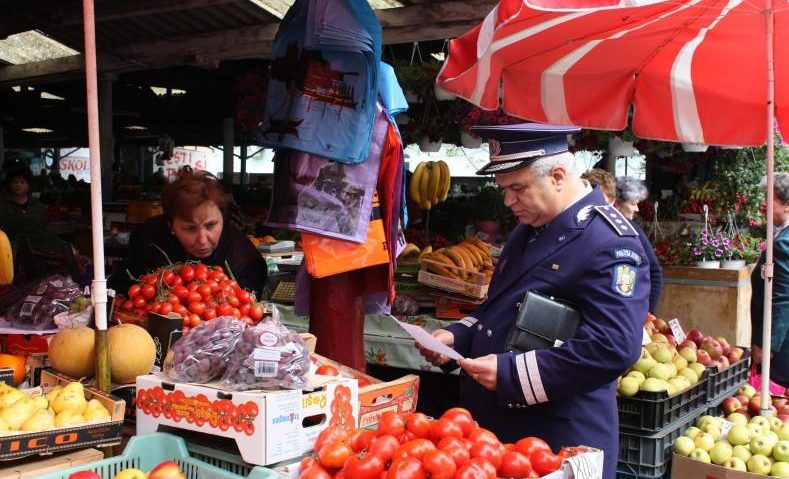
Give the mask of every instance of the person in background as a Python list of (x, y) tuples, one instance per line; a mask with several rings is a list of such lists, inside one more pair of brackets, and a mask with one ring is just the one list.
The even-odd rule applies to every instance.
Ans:
[[(649, 299), (649, 312), (655, 314), (662, 288), (662, 268), (655, 254), (654, 248), (649, 240), (648, 236), (634, 219), (635, 214), (639, 211), (638, 203), (646, 199), (648, 195), (647, 189), (643, 182), (633, 177), (618, 177), (615, 181), (615, 197), (606, 196), (607, 201), (615, 206), (630, 222), (633, 227), (638, 233), (639, 239), (647, 255), (650, 271), (651, 289)], [(614, 178), (607, 172), (602, 172), (610, 177)], [(603, 181), (608, 182), (607, 178), (603, 177)], [(601, 176), (600, 172), (594, 175)]]
[[(455, 363), (463, 369), (460, 380), (460, 400), (482, 427), (492, 430), (504, 442), (514, 442), (529, 435), (544, 438), (555, 451), (564, 446), (585, 444), (605, 451), (603, 479), (615, 479), (619, 437), (616, 392), (617, 378), (639, 358), (644, 321), (647, 314), (649, 279), (645, 254), (634, 230), (616, 209), (606, 204), (601, 191), (580, 178), (574, 156), (568, 151), (567, 134), (578, 132), (578, 128), (532, 124), (474, 128), (474, 133), (489, 139), (490, 162), (476, 174), (494, 176), (504, 195), (504, 203), (520, 222), (510, 235), (501, 254), (489, 288), (487, 299), (469, 316), (433, 333), (434, 337), (465, 357)], [(506, 349), (506, 341), (527, 291), (535, 291), (573, 303), (582, 317), (574, 336), (558, 346), (518, 353)], [(433, 364), (449, 369), (456, 365), (447, 357), (417, 345), (422, 355)]]
[(226, 221), (226, 209), (231, 199), (213, 175), (203, 171), (181, 170), (176, 180), (166, 186), (162, 193), (162, 203), (164, 214), (149, 219), (132, 233), (127, 254), (110, 278), (109, 286), (120, 293), (125, 293), (131, 284), (130, 275), (138, 277), (159, 267), (171, 263), (198, 260), (209, 266), (219, 265), (230, 272), (242, 287), (260, 296), (267, 274), (266, 262), (245, 235)]
[(581, 178), (587, 180), (593, 186), (599, 186), (608, 205), (614, 206), (616, 198), (616, 180), (612, 174), (602, 169), (596, 168), (588, 170), (581, 175)]
[[(772, 300), (771, 347), (771, 356), (770, 379), (784, 387), (789, 387), (789, 328), (789, 227), (789, 172), (775, 172), (774, 177), (774, 207), (773, 211), (774, 233), (773, 253), (774, 269)], [(752, 360), (756, 366), (760, 366), (762, 361), (764, 298), (764, 280), (762, 276), (762, 269), (766, 259), (766, 250), (761, 256), (751, 275), (752, 292), (751, 311), (752, 335)], [(766, 190), (766, 178), (762, 178), (762, 188)]]

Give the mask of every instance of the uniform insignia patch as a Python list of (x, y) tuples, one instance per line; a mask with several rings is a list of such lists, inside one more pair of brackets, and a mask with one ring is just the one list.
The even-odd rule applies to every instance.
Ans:
[(577, 212), (576, 217), (576, 221), (579, 225), (588, 219), (592, 210), (593, 206), (594, 205), (587, 205), (582, 208)]
[(613, 290), (620, 295), (626, 297), (630, 297), (634, 294), (636, 279), (636, 271), (632, 266), (624, 264), (619, 264), (614, 267)]
[(642, 263), (642, 259), (641, 255), (630, 249), (623, 248), (621, 249), (614, 249), (614, 255), (615, 259), (620, 260), (632, 260), (639, 267)]
[(628, 220), (614, 207), (607, 205), (598, 205), (593, 208), (599, 213), (602, 218), (606, 220), (609, 224), (619, 236), (639, 236), (635, 229), (631, 226)]

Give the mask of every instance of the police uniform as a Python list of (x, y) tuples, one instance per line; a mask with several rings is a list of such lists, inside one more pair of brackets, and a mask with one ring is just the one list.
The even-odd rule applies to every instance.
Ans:
[[(487, 299), (472, 315), (446, 328), (454, 334), (454, 348), (466, 358), (476, 358), (490, 354), (497, 354), (497, 391), (489, 391), (467, 375), (461, 375), (461, 402), (482, 426), (491, 429), (504, 441), (510, 442), (526, 436), (537, 436), (546, 440), (556, 452), (562, 446), (585, 445), (603, 449), (605, 456), (604, 478), (614, 479), (618, 452), (618, 417), (615, 394), (617, 377), (636, 361), (641, 351), (642, 330), (648, 307), (649, 267), (642, 245), (627, 219), (613, 207), (606, 206), (601, 190), (594, 188), (542, 228), (520, 224), (514, 229), (503, 250), (491, 283)], [(529, 289), (572, 302), (581, 313), (581, 322), (573, 338), (556, 347), (517, 354), (505, 351), (505, 341), (516, 317), (520, 302)], [(517, 169), (512, 165), (517, 149), (525, 146), (507, 144), (523, 135), (517, 133), (491, 146), (491, 152), (506, 160), (489, 164), (498, 172)], [(477, 131), (487, 137), (498, 132)], [(562, 139), (566, 151), (566, 133), (562, 133)], [(538, 133), (544, 125), (533, 127)]]

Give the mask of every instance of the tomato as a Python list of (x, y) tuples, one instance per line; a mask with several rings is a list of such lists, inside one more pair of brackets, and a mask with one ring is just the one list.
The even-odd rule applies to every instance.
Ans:
[(205, 305), (203, 302), (199, 301), (191, 301), (193, 302), (189, 302), (188, 307), (189, 311), (197, 315), (201, 315), (205, 310)]
[(448, 419), (454, 422), (460, 427), (463, 432), (463, 436), (467, 437), (469, 434), (476, 426), (475, 422), (470, 412), (464, 408), (456, 407), (448, 410), (440, 417), (443, 419)]
[(502, 458), (498, 476), (504, 478), (510, 478), (519, 479), (526, 478), (531, 474), (532, 470), (531, 462), (525, 455), (515, 451), (511, 451), (506, 453)]
[(173, 294), (170, 294), (167, 298), (167, 302), (171, 304), (171, 305), (175, 305), (180, 304), (180, 300), (179, 297)]
[(374, 454), (381, 458), (386, 463), (391, 459), (400, 445), (396, 437), (389, 435), (382, 435), (371, 442), (369, 449), (369, 454)]
[(243, 317), (249, 317), (249, 311), (251, 306), (248, 302), (247, 304), (242, 304), (239, 309), (242, 316)]
[(424, 468), (429, 475), (431, 479), (453, 479), (457, 467), (451, 455), (445, 451), (436, 449), (425, 453), (422, 460)]
[(194, 279), (198, 281), (205, 282), (208, 278), (208, 267), (203, 264), (197, 264), (194, 269), (195, 274), (194, 275)]
[(163, 280), (166, 284), (171, 285), (174, 283), (176, 275), (172, 272), (173, 271), (167, 270), (163, 273), (162, 278)]
[(430, 440), (422, 438), (411, 440), (401, 445), (395, 453), (392, 460), (395, 461), (405, 457), (412, 457), (421, 461), (425, 453), (436, 450), (435, 445)]
[(217, 315), (220, 316), (228, 316), (232, 314), (232, 312), (233, 308), (228, 304), (226, 303), (222, 303), (217, 306)]
[(201, 295), (203, 299), (207, 300), (211, 298), (212, 292), (210, 286), (206, 284), (200, 284), (197, 289), (196, 292)]
[(348, 432), (344, 429), (336, 427), (327, 427), (317, 436), (314, 447), (317, 452), (324, 446), (331, 443), (345, 441), (348, 437)]
[(216, 310), (213, 308), (206, 308), (202, 315), (203, 319), (206, 320), (211, 320), (216, 318), (217, 317)]
[(318, 464), (315, 465), (304, 470), (301, 470), (298, 479), (332, 479), (332, 476), (322, 467)]
[(133, 300), (133, 304), (134, 308), (141, 309), (139, 308), (144, 308), (147, 303), (146, 299), (142, 296), (138, 296)]
[(173, 312), (179, 315), (183, 318), (188, 318), (189, 314), (188, 310), (187, 309), (184, 305), (180, 304), (173, 306)]
[(489, 479), (485, 471), (477, 465), (469, 463), (459, 468), (456, 473), (454, 477), (456, 479)]
[(426, 473), (421, 461), (411, 457), (406, 457), (398, 461), (394, 461), (387, 472), (387, 479), (426, 479)]
[(156, 275), (152, 274), (144, 275), (141, 279), (141, 283), (144, 284), (154, 285), (156, 283), (157, 279)]
[(301, 460), (300, 463), (300, 472), (304, 472), (307, 469), (314, 466), (319, 465), (318, 461), (316, 459), (313, 455), (309, 455)]
[(195, 314), (190, 314), (189, 317), (189, 327), (194, 327), (198, 326), (202, 324), (202, 320), (199, 315)]
[(196, 292), (190, 292), (187, 298), (186, 304), (197, 302), (202, 302), (203, 298), (200, 294), (195, 291)]
[(318, 452), (318, 459), (321, 465), (327, 469), (337, 469), (343, 467), (343, 466), (348, 458), (353, 455), (352, 449), (346, 444), (342, 442), (334, 442), (324, 445)]
[(451, 456), (457, 468), (459, 468), (466, 464), (470, 461), (470, 455), (469, 451), (465, 448), (461, 446), (453, 445), (450, 445), (440, 448), (440, 449), (444, 451)]
[(190, 265), (186, 265), (181, 268), (180, 275), (184, 283), (192, 282), (195, 278), (195, 272), (194, 268)]
[(185, 300), (187, 299), (189, 295), (189, 291), (188, 290), (185, 286), (181, 285), (177, 285), (172, 288), (172, 293), (181, 300)]
[(334, 366), (329, 364), (325, 364), (320, 366), (316, 370), (316, 374), (332, 376), (339, 376), (339, 370)]
[(357, 452), (363, 451), (368, 451), (372, 443), (377, 437), (377, 431), (373, 430), (358, 430), (357, 429), (358, 433), (350, 435), (349, 444), (353, 450)]
[(141, 293), (140, 291), (141, 296), (148, 300), (153, 299), (156, 295), (156, 289), (154, 285), (150, 284), (145, 284), (141, 289)]
[(461, 438), (464, 436), (461, 427), (456, 423), (449, 419), (443, 418), (445, 419), (439, 419), (431, 423), (430, 435), (434, 442), (438, 442), (445, 437), (454, 437)]
[(495, 479), (497, 473), (496, 469), (493, 464), (485, 458), (479, 457), (472, 457), (468, 464), (474, 466), (479, 467), (485, 474), (489, 479)]
[(235, 296), (231, 296), (229, 297), (228, 297), (227, 301), (233, 308), (237, 308), (240, 306), (240, 302), (238, 298)]
[(386, 411), (379, 416), (378, 430), (380, 435), (391, 435), (399, 438), (403, 433), (405, 429), (405, 422), (401, 414), (391, 411)]
[[(265, 312), (263, 305), (259, 303), (255, 303), (250, 309), (249, 315), (252, 319), (256, 321), (261, 320)], [(361, 382), (358, 387), (362, 387)]]
[(476, 458), (478, 457), (486, 459), (497, 469), (501, 466), (502, 458), (502, 451), (500, 447), (486, 442), (478, 442), (473, 445), (469, 451), (472, 458)]
[(127, 311), (131, 311), (135, 308), (134, 304), (134, 300), (128, 299), (123, 302), (122, 306), (121, 306), (123, 310)]
[(173, 305), (168, 302), (166, 302), (161, 304), (161, 306), (158, 313), (165, 316), (169, 314), (172, 310)]
[(241, 289), (237, 292), (236, 296), (239, 300), (241, 304), (245, 304), (251, 302), (252, 298), (249, 292), (245, 290)]
[(414, 413), (409, 415), (406, 421), (406, 430), (412, 433), (417, 438), (427, 438), (430, 436), (431, 426), (431, 421), (424, 413)]
[(492, 432), (484, 428), (479, 428), (479, 427), (472, 430), (469, 434), (468, 439), (475, 443), (478, 442), (488, 442), (495, 445), (499, 445), (501, 444), (496, 435)]
[(129, 299), (134, 299), (140, 294), (141, 290), (141, 286), (137, 284), (134, 284), (128, 288), (128, 295)]
[(576, 447), (564, 447), (560, 450), (558, 455), (563, 459), (575, 456), (581, 454), (590, 450), (587, 446), (578, 446)]
[(534, 452), (530, 457), (531, 464), (535, 472), (541, 476), (551, 473), (559, 469), (562, 460), (560, 456), (552, 453), (550, 450), (545, 450), (541, 449)]
[(373, 454), (362, 453), (358, 455), (352, 455), (348, 458), (343, 467), (343, 472), (348, 479), (378, 479), (383, 472), (384, 468), (384, 461), (379, 457)]
[(519, 452), (531, 460), (532, 454), (537, 451), (542, 450), (552, 452), (549, 445), (542, 439), (537, 437), (526, 437), (519, 440), (515, 443), (515, 451)]

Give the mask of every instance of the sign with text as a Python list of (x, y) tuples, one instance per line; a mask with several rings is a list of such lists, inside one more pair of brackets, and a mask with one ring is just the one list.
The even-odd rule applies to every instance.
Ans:
[(207, 166), (210, 154), (203, 151), (181, 148), (175, 148), (172, 156), (169, 160), (165, 161), (162, 167), (165, 177), (169, 181), (173, 179), (177, 174), (179, 170), (186, 166), (190, 167), (194, 170), (205, 170)]

